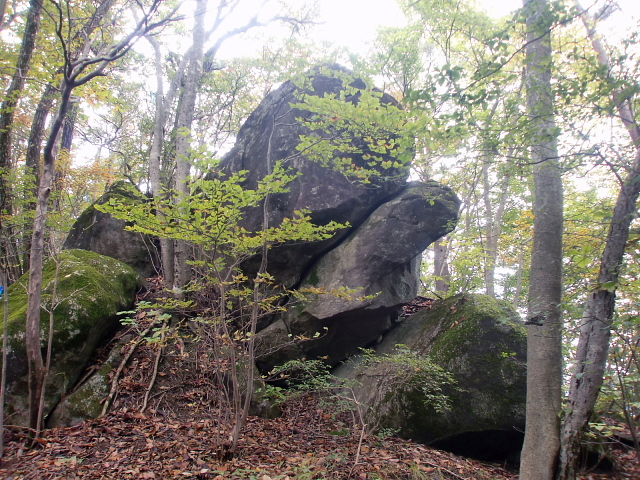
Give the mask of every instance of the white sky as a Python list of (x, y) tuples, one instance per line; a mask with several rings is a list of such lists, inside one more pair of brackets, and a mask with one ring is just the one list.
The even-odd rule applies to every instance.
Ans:
[[(330, 42), (336, 46), (347, 46), (352, 52), (364, 54), (368, 51), (369, 45), (374, 39), (378, 28), (404, 25), (405, 20), (396, 0), (319, 0), (319, 25), (313, 27), (312, 37), (319, 42), (324, 41)], [(640, 30), (638, 23), (640, 16), (640, 0), (616, 0), (622, 10), (612, 15), (606, 25), (613, 35), (619, 36), (628, 29), (633, 28)], [(477, 4), (492, 16), (501, 17), (519, 8), (522, 4), (521, 0), (477, 0)], [(228, 42), (219, 53), (223, 57), (232, 57), (244, 50), (255, 50), (261, 48), (253, 41), (249, 42), (240, 40)], [(581, 0), (581, 4), (586, 8), (598, 0)]]
[[(384, 26), (396, 26), (403, 25), (405, 20), (396, 0), (321, 0), (321, 18), (327, 23), (317, 28), (316, 34), (320, 38), (349, 46), (358, 53), (366, 53), (366, 43), (372, 41), (375, 37), (377, 28)], [(635, 26), (636, 30), (640, 29), (637, 22), (640, 18), (640, 0), (616, 0), (623, 12), (616, 12), (607, 23), (620, 34), (622, 30)], [(522, 6), (522, 0), (477, 0), (477, 4), (491, 15), (497, 18), (506, 15)], [(587, 8), (597, 0), (580, 0), (583, 7)]]

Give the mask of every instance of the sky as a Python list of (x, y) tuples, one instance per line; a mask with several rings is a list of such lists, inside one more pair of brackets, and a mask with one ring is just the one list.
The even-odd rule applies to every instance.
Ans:
[[(366, 54), (378, 28), (405, 25), (405, 19), (396, 0), (319, 0), (319, 25), (314, 26), (310, 37), (319, 42), (325, 41), (333, 43), (337, 46), (347, 46), (353, 53)], [(607, 23), (605, 36), (618, 36), (631, 27), (640, 30), (638, 23), (640, 19), (640, 0), (616, 0), (622, 11), (614, 14)], [(477, 4), (489, 14), (497, 18), (508, 14), (523, 5), (520, 0), (477, 0)], [(260, 48), (253, 42), (240, 40), (227, 43), (220, 53), (222, 57), (230, 58), (239, 54), (249, 55)], [(597, 0), (581, 0), (581, 4), (586, 8)], [(298, 0), (302, 2), (309, 0)]]
[[(316, 34), (321, 38), (352, 47), (358, 53), (366, 53), (366, 42), (371, 42), (375, 37), (377, 28), (384, 26), (399, 26), (404, 24), (404, 18), (396, 0), (321, 0), (321, 9), (320, 16), (326, 23), (316, 29)], [(638, 22), (640, 18), (640, 0), (616, 0), (622, 11), (611, 16), (608, 27), (617, 32), (635, 26), (636, 30), (640, 29)], [(477, 0), (478, 6), (483, 9), (490, 15), (496, 18), (506, 15), (522, 6), (522, 0)], [(583, 7), (588, 8), (594, 0), (580, 0)]]

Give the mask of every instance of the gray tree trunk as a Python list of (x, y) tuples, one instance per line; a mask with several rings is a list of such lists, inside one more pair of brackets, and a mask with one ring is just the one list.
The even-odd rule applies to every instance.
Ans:
[[(176, 161), (176, 175), (175, 179), (177, 195), (176, 202), (181, 202), (188, 195), (189, 189), (188, 181), (190, 166), (189, 162), (191, 139), (191, 131), (195, 108), (198, 87), (201, 76), (204, 51), (205, 32), (204, 25), (204, 16), (207, 5), (207, 0), (197, 0), (194, 18), (193, 37), (193, 44), (191, 50), (185, 83), (177, 115), (177, 132), (175, 157)], [(187, 244), (183, 241), (176, 241), (174, 245), (174, 287), (180, 291), (189, 281), (188, 256)]]
[(450, 288), (451, 278), (447, 259), (448, 255), (448, 249), (447, 244), (443, 243), (441, 238), (434, 243), (434, 275), (436, 276), (435, 285), (435, 290), (438, 295), (446, 296)]
[[(615, 205), (601, 262), (596, 286), (589, 296), (580, 328), (580, 334), (570, 387), (567, 413), (562, 430), (560, 460), (558, 480), (573, 480), (576, 476), (576, 468), (582, 435), (593, 411), (604, 377), (611, 334), (611, 327), (615, 304), (615, 295), (631, 224), (636, 217), (636, 206), (640, 193), (640, 127), (636, 120), (630, 100), (622, 96), (622, 92), (614, 91), (613, 96), (620, 118), (636, 148), (635, 158), (621, 186)], [(609, 66), (609, 58), (586, 12), (582, 10), (583, 20), (600, 65)]]
[[(164, 97), (164, 88), (161, 51), (158, 42), (152, 37), (147, 37), (147, 39), (154, 49), (155, 57), (156, 79), (157, 88), (156, 93), (154, 128), (153, 139), (150, 151), (149, 160), (149, 180), (151, 192), (154, 198), (158, 199), (162, 198), (161, 170), (161, 161), (162, 149), (164, 141), (164, 133), (166, 118), (166, 103)], [(166, 286), (170, 287), (174, 285), (174, 258), (173, 241), (165, 238), (160, 238), (160, 244), (162, 268)], [(178, 73), (177, 77), (181, 77), (182, 73)], [(159, 211), (157, 216), (162, 216)]]
[(560, 443), (560, 426), (562, 371), (562, 343), (561, 334), (563, 192), (557, 149), (557, 137), (553, 108), (553, 92), (551, 84), (552, 53), (550, 31), (552, 18), (547, 0), (523, 0), (524, 8), (527, 15), (526, 73), (525, 82), (530, 129), (531, 155), (534, 166), (534, 230), (528, 310), (529, 321), (528, 336), (527, 371), (526, 428), (520, 470), (520, 480), (552, 480), (555, 474)]
[(44, 162), (38, 193), (31, 245), (27, 314), (25, 340), (29, 369), (29, 421), (30, 427), (36, 429), (38, 422), (38, 408), (43, 386), (44, 366), (40, 342), (40, 318), (42, 291), (43, 268), (45, 229), (49, 201), (55, 173), (55, 159), (53, 152), (56, 139), (69, 109), (70, 99), (73, 87), (65, 83), (63, 87), (59, 110), (52, 126), (49, 137), (44, 149)]
[[(31, 0), (16, 69), (13, 75), (11, 83), (5, 95), (0, 112), (0, 169), (8, 170), (12, 165), (11, 152), (12, 144), (11, 135), (16, 108), (28, 74), (35, 45), (36, 38), (40, 27), (42, 7), (43, 2), (39, 0)], [(4, 191), (0, 190), (0, 207), (5, 201)]]

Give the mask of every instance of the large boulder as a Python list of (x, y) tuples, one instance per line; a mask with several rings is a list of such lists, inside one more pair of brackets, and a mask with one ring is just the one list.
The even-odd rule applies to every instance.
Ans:
[[(288, 81), (267, 96), (249, 117), (240, 130), (235, 145), (221, 162), (221, 169), (228, 172), (248, 171), (246, 186), (253, 189), (271, 170), (277, 161), (284, 161), (285, 165), (301, 175), (290, 183), (288, 192), (272, 195), (269, 202), (268, 217), (270, 227), (279, 225), (284, 218), (293, 218), (295, 210), (308, 209), (315, 224), (324, 225), (332, 221), (356, 226), (363, 222), (372, 211), (404, 189), (409, 167), (384, 169), (369, 183), (358, 182), (338, 171), (311, 160), (298, 150), (301, 135), (311, 135), (312, 129), (304, 123), (314, 116), (312, 112), (291, 105), (299, 105), (310, 96), (338, 95), (345, 90), (344, 78), (349, 73), (341, 67), (333, 66), (316, 70), (303, 78), (301, 82)], [(311, 263), (342, 240), (350, 231), (346, 229), (340, 231), (330, 240), (283, 245), (270, 249), (267, 271), (275, 277), (277, 283), (290, 287), (296, 285), (305, 271)], [(242, 226), (250, 231), (259, 231), (263, 224), (263, 207), (258, 207), (247, 211)], [(400, 107), (393, 97), (385, 94), (380, 98), (381, 108), (396, 109)], [(257, 256), (243, 263), (243, 269), (250, 273), (257, 272), (261, 259)], [(355, 166), (366, 166), (367, 162), (361, 154), (348, 154)], [(364, 140), (354, 136), (351, 143), (366, 153), (368, 147)], [(350, 84), (358, 88), (365, 88), (364, 82), (349, 78)], [(343, 101), (357, 103), (358, 95), (346, 96)]]
[[(67, 250), (60, 253), (56, 260), (50, 259), (44, 265), (42, 304), (50, 311), (52, 304), (52, 291), (57, 282), (53, 313), (54, 327), (51, 369), (48, 375), (45, 393), (45, 416), (60, 400), (61, 396), (67, 393), (79, 379), (95, 350), (119, 325), (118, 312), (132, 308), (138, 285), (138, 277), (132, 268), (117, 260), (84, 250)], [(9, 288), (9, 306), (6, 413), (12, 425), (28, 425), (28, 367), (24, 340), (27, 302), (28, 273)], [(47, 345), (49, 325), (49, 313), (43, 308), (41, 315), (43, 356)]]
[(388, 334), (376, 349), (376, 353), (381, 359), (393, 355), (397, 345), (402, 345), (418, 356), (427, 356), (431, 361), (453, 377), (456, 386), (446, 385), (442, 389), (450, 405), (444, 409), (437, 408), (428, 396), (439, 392), (424, 392), (411, 379), (393, 380), (398, 371), (389, 368), (386, 362), (367, 362), (357, 358), (338, 367), (334, 373), (339, 377), (359, 381), (354, 391), (360, 403), (371, 407), (368, 413), (370, 424), (399, 431), (399, 435), (461, 454), (488, 460), (517, 460), (522, 445), (525, 417), (526, 375), (526, 330), (520, 318), (508, 304), (483, 295), (462, 294), (435, 302), (431, 310), (423, 310), (408, 318)]
[[(301, 289), (318, 289), (323, 292), (291, 308), (282, 319), (258, 334), (260, 342), (259, 360), (263, 369), (271, 368), (297, 351), (297, 357), (324, 357), (330, 364), (335, 364), (376, 339), (390, 328), (399, 315), (401, 307), (416, 297), (418, 286), (420, 255), (433, 242), (453, 229), (456, 223), (459, 201), (450, 189), (435, 182), (413, 182), (406, 185), (402, 192), (379, 207), (347, 238), (316, 262), (302, 281)], [(294, 345), (283, 340), (294, 337), (312, 338), (317, 332), (321, 333), (320, 337)], [(345, 288), (352, 291), (351, 297), (332, 295)]]
[(148, 200), (132, 185), (124, 181), (120, 181), (115, 183), (95, 202), (85, 210), (75, 222), (64, 244), (62, 249), (80, 249), (92, 251), (119, 260), (132, 267), (143, 279), (156, 275), (160, 265), (158, 251), (158, 242), (150, 236), (126, 230), (126, 222), (98, 210), (94, 206), (106, 204), (113, 198), (129, 202), (142, 202)]

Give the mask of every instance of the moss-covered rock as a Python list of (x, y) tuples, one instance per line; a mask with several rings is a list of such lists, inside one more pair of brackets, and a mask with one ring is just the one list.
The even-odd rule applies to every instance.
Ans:
[(125, 230), (126, 222), (96, 209), (96, 205), (106, 204), (112, 199), (124, 202), (142, 203), (148, 200), (135, 186), (123, 181), (115, 183), (93, 204), (86, 209), (78, 218), (74, 224), (63, 246), (64, 249), (82, 249), (91, 251), (117, 259), (129, 265), (144, 278), (155, 275), (159, 262), (157, 239), (138, 233)]
[[(419, 357), (425, 357), (454, 378), (455, 386), (440, 381), (441, 392), (434, 392), (435, 401), (410, 379), (401, 382), (395, 381), (394, 372), (384, 367), (384, 363), (348, 363), (337, 370), (339, 376), (356, 379), (363, 384), (357, 390), (361, 402), (370, 406), (371, 421), (383, 427), (397, 430), (401, 436), (455, 450), (456, 443), (462, 447), (457, 451), (485, 458), (506, 458), (519, 451), (520, 432), (524, 430), (526, 386), (526, 329), (518, 316), (508, 304), (483, 295), (463, 294), (435, 302), (431, 310), (422, 310), (406, 320), (386, 336), (377, 349), (377, 356), (392, 355), (397, 344), (405, 345)], [(447, 397), (448, 407), (440, 410), (438, 401), (440, 393)], [(462, 443), (485, 447), (485, 451), (471, 451), (463, 447)], [(483, 435), (490, 436), (492, 440), (483, 445)], [(417, 371), (416, 376), (425, 374)]]
[(110, 373), (117, 368), (122, 359), (122, 350), (131, 339), (128, 335), (122, 339), (112, 350), (106, 361), (81, 384), (76, 387), (69, 395), (64, 396), (50, 415), (47, 423), (49, 427), (68, 426), (75, 425), (89, 419), (97, 418), (101, 414), (103, 406), (102, 402), (108, 396), (111, 386)]
[[(52, 364), (47, 381), (45, 399), (45, 412), (49, 412), (59, 402), (61, 397), (75, 385), (96, 348), (106, 336), (119, 326), (117, 313), (132, 307), (139, 278), (132, 268), (117, 260), (84, 250), (65, 250), (55, 259), (45, 262), (43, 274), (43, 309), (41, 314), (43, 357), (45, 353), (48, 336), (50, 316), (48, 312), (53, 304), (54, 333), (52, 347)], [(26, 317), (28, 274), (9, 288), (9, 341), (7, 365), (7, 412), (11, 425), (26, 425), (28, 421), (27, 411), (28, 389), (26, 350), (24, 341)], [(53, 288), (57, 281), (56, 300), (52, 301)]]

